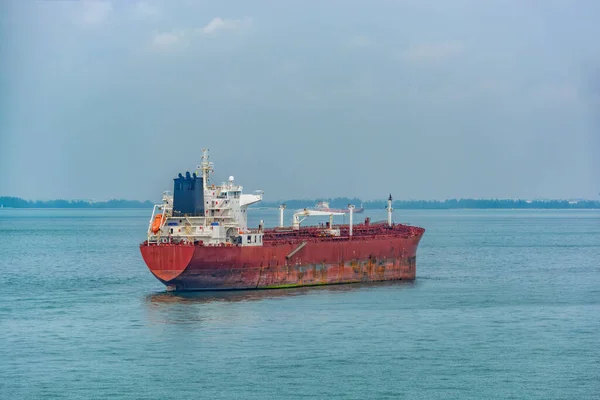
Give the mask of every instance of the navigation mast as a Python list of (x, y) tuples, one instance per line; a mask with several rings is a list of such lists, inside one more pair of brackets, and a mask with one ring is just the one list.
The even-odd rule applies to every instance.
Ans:
[(201, 170), (203, 181), (203, 189), (206, 190), (208, 185), (209, 176), (210, 172), (214, 172), (214, 163), (209, 161), (209, 156), (207, 148), (202, 148), (202, 159), (201, 164), (196, 168)]

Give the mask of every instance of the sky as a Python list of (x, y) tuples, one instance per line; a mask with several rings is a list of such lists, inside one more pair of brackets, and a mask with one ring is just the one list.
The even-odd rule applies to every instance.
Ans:
[(265, 190), (265, 200), (347, 196), (365, 200), (385, 199), (390, 192), (397, 199), (500, 198), (600, 198), (600, 1), (485, 0), (261, 1), (205, 1), (197, 0), (139, 1), (13, 0), (0, 3), (0, 195), (39, 199), (160, 199), (162, 191), (171, 189), (178, 172), (194, 171), (204, 147), (210, 150), (216, 184), (233, 175), (246, 192)]

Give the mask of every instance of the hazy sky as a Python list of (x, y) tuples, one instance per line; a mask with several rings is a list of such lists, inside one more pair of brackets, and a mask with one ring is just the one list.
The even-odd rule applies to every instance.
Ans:
[(177, 1), (46, 1), (3, 0), (0, 11), (0, 194), (30, 198), (159, 199), (162, 190), (172, 190), (173, 178), (199, 164), (202, 147), (209, 147), (219, 182), (232, 174), (247, 192), (263, 188), (266, 200), (327, 196), (356, 196), (366, 199), (385, 198), (390, 191), (397, 199), (584, 197), (599, 199), (600, 179), (600, 1), (455, 0), (325, 1)]

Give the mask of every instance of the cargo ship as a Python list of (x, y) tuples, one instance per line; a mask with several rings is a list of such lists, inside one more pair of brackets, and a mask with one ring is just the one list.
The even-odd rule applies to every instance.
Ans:
[[(243, 187), (234, 183), (234, 177), (219, 185), (209, 182), (209, 175), (214, 172), (214, 165), (209, 160), (208, 149), (202, 149), (202, 162), (193, 174), (187, 172), (174, 179), (173, 191), (163, 192), (162, 203), (155, 205), (149, 222), (146, 240), (140, 244), (141, 255), (150, 272), (171, 291), (231, 290), (236, 289), (263, 289), (415, 279), (417, 248), (425, 230), (420, 227), (394, 223), (392, 219), (392, 196), (387, 197), (387, 221), (371, 222), (369, 218), (355, 225), (353, 221), (353, 205), (348, 206), (348, 224), (333, 224), (334, 215), (346, 215), (340, 212), (304, 209), (293, 213), (291, 226), (284, 226), (284, 205), (279, 206), (279, 226), (266, 228), (262, 219), (256, 228), (248, 228), (247, 216), (248, 206), (262, 201), (264, 192), (256, 191), (252, 194), (243, 194)], [(310, 216), (325, 216), (328, 221), (320, 225), (301, 225)]]

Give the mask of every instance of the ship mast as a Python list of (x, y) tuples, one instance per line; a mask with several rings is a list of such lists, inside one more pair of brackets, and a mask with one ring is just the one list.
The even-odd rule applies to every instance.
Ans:
[(391, 193), (388, 198), (387, 204), (388, 226), (392, 227), (392, 210), (393, 212), (392, 203), (392, 198)]
[(202, 159), (201, 163), (197, 168), (202, 171), (203, 185), (203, 189), (206, 190), (208, 185), (209, 173), (214, 171), (213, 167), (214, 163), (210, 162), (209, 161), (208, 149), (203, 147), (202, 152)]
[(280, 214), (280, 218), (279, 227), (284, 227), (284, 209), (286, 208), (286, 204), (284, 203), (279, 206)]

